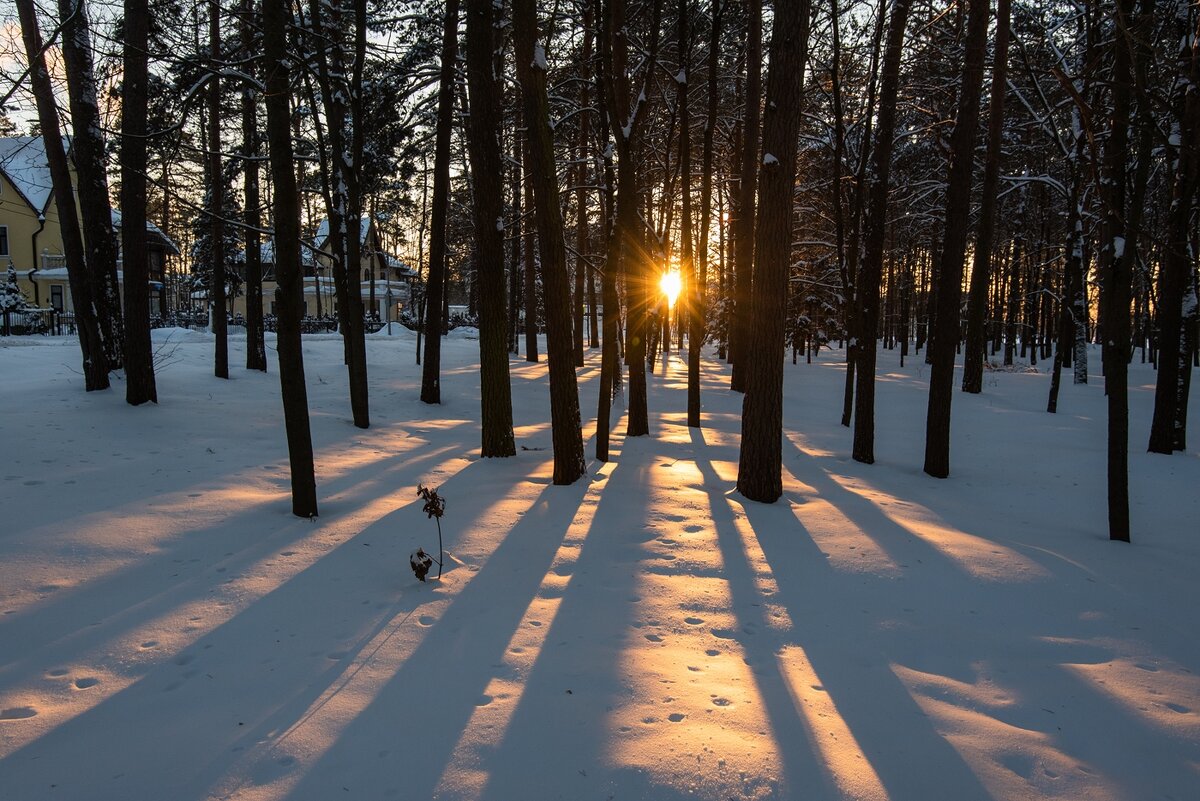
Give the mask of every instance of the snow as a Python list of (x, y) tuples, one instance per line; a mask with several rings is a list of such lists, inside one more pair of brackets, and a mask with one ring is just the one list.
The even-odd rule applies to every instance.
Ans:
[(769, 153), (765, 153), (763, 157), (763, 165), (768, 166), (778, 164), (778, 159), (773, 154)]
[[(613, 458), (570, 487), (552, 487), (546, 365), (511, 360), (518, 455), (507, 459), (478, 459), (478, 342), (458, 329), (443, 345), (442, 406), (420, 404), (414, 334), (398, 327), (368, 337), (373, 427), (351, 426), (342, 342), (335, 334), (304, 337), (321, 515), (312, 522), (292, 517), (276, 361), (266, 375), (234, 369), (230, 381), (212, 378), (212, 335), (179, 329), (154, 331), (160, 404), (130, 408), (121, 389), (84, 394), (74, 339), (0, 338), (0, 411), (6, 443), (0, 500), (0, 797), (17, 801), (432, 799), (863, 799), (869, 801), (1194, 798), (1200, 782), (1200, 642), (1196, 637), (1200, 452), (1145, 454), (1155, 375), (1145, 364), (1130, 365), (1132, 546), (1106, 540), (1104, 382), (1062, 386), (1059, 415), (1045, 414), (1046, 372), (989, 372), (982, 395), (955, 394), (951, 478), (937, 481), (921, 473), (927, 382), (923, 360), (880, 351), (875, 466), (850, 460), (850, 432), (838, 425), (845, 368), (840, 352), (785, 369), (784, 499), (770, 506), (745, 501), (734, 491), (741, 396), (727, 391), (728, 367), (707, 358), (703, 364), (704, 429), (685, 428), (685, 365), (676, 357), (649, 379), (652, 437), (624, 438), (624, 419), (614, 419)], [(437, 528), (421, 511), (418, 482), (445, 496), (445, 569), (440, 580), (416, 581), (407, 555), (437, 549)], [(579, 371), (584, 409), (595, 408), (598, 353)], [(231, 363), (243, 363), (245, 340), (231, 330)]]
[(544, 72), (548, 69), (547, 64), (547, 59), (545, 50), (542, 44), (539, 42), (534, 45), (534, 55), (531, 67), (538, 69)]

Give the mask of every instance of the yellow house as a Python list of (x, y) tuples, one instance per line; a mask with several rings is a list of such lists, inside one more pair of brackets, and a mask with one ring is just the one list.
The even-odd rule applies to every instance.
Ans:
[[(370, 314), (372, 309), (382, 322), (395, 321), (403, 309), (412, 302), (412, 284), (417, 278), (416, 272), (382, 249), (373, 220), (363, 216), (361, 223), (361, 252), (359, 283), (365, 313)], [(313, 244), (302, 247), (301, 258), (304, 275), (305, 315), (316, 317), (337, 315), (337, 303), (332, 274), (332, 258), (327, 254), (329, 229), (327, 220), (321, 220)], [(268, 241), (261, 246), (264, 314), (275, 314), (275, 259), (273, 242)], [(231, 315), (244, 315), (247, 308), (244, 291), (230, 304)], [(234, 269), (244, 280), (245, 254), (244, 250), (238, 254)]]
[[(28, 301), (37, 307), (69, 312), (73, 310), (57, 206), (53, 197), (53, 186), (42, 137), (0, 137), (0, 270), (12, 264), (17, 273), (20, 286)], [(164, 312), (163, 276), (167, 257), (180, 254), (178, 248), (160, 229), (147, 221), (147, 247), (150, 266), (151, 312)], [(120, 212), (112, 210), (113, 224), (119, 230), (121, 223)], [(122, 278), (118, 261), (118, 280)], [(69, 147), (69, 140), (64, 138), (64, 146)]]

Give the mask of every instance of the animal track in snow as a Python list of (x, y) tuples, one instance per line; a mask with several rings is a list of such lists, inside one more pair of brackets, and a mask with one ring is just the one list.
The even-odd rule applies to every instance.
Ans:
[(437, 618), (433, 616), (429, 615), (421, 615), (418, 619), (418, 624), (425, 627), (432, 626), (436, 622)]
[(694, 617), (688, 617), (684, 619), (684, 622), (690, 625), (699, 625), (705, 622), (702, 618)]
[(31, 718), (37, 716), (37, 711), (32, 707), (25, 706), (8, 708), (0, 710), (0, 721), (13, 721)]
[(683, 721), (686, 717), (686, 715), (682, 713), (673, 713), (668, 716), (669, 720), (673, 722), (679, 722)]
[(99, 684), (99, 680), (93, 677), (83, 677), (75, 680), (74, 685), (78, 690), (86, 689), (95, 686)]

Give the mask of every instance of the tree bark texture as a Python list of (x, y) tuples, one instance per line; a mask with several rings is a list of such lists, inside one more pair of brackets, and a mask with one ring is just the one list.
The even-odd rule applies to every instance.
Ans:
[(314, 464), (301, 339), (301, 320), (304, 312), (303, 279), (300, 261), (300, 210), (290, 129), (291, 113), (289, 101), (291, 91), (286, 37), (293, 20), (284, 0), (263, 0), (264, 56), (263, 63), (266, 91), (267, 129), (273, 185), (274, 239), (276, 252), (279, 373), (290, 464), (293, 515), (310, 519), (318, 514)]
[(586, 472), (581, 432), (577, 381), (574, 367), (570, 293), (563, 225), (555, 165), (546, 86), (546, 54), (539, 40), (535, 0), (515, 0), (513, 10), (516, 70), (521, 87), (530, 161), (526, 179), (532, 184), (544, 287), (554, 460), (553, 481), (556, 485), (571, 484)]
[(878, 112), (868, 187), (869, 196), (865, 222), (865, 249), (856, 281), (858, 323), (855, 327), (856, 340), (850, 344), (856, 355), (852, 457), (867, 464), (874, 463), (874, 388), (885, 238), (885, 229), (889, 188), (889, 176), (896, 119), (896, 102), (899, 85), (899, 71), (904, 34), (910, 8), (910, 0), (896, 0), (892, 7), (882, 68)]
[(496, 45), (494, 8), (492, 0), (466, 0), (466, 58), (470, 110), (468, 140), (474, 199), (475, 256), (479, 294), (479, 328), (481, 403), (481, 457), (507, 457), (515, 454), (511, 392), (507, 346), (506, 294), (503, 246), (504, 242), (503, 209), (503, 161), (497, 134), (502, 128), (497, 86), (493, 68)]
[(732, 323), (730, 327), (731, 389), (741, 392), (745, 390), (745, 364), (751, 329), (750, 317), (754, 259), (756, 202), (759, 162), (762, 42), (762, 4), (756, 0), (746, 0), (747, 22), (745, 99), (740, 157), (741, 165), (734, 233), (735, 261)]
[(51, 81), (45, 58), (33, 0), (16, 0), (24, 44), (30, 68), (30, 77), (36, 100), (39, 123), (53, 186), (53, 198), (59, 214), (64, 253), (79, 334), (86, 392), (109, 388), (108, 367), (94, 306), (92, 282), (85, 266), (83, 240), (79, 225), (67, 156), (61, 134)]
[(444, 302), (447, 261), (447, 244), (446, 223), (449, 193), (450, 140), (452, 132), (454, 98), (453, 85), (457, 52), (458, 0), (446, 0), (438, 96), (438, 107), (434, 162), (434, 183), (431, 212), (430, 261), (426, 295), (425, 346), (421, 393), (421, 401), (430, 404), (440, 403), (440, 353), (442, 333), (442, 309)]
[(754, 284), (751, 310), (755, 324), (747, 353), (747, 384), (743, 403), (741, 441), (737, 489), (745, 498), (771, 504), (782, 495), (783, 346), (792, 250), (793, 200), (797, 159), (797, 145), (803, 101), (803, 76), (808, 51), (810, 0), (777, 5), (771, 44), (766, 107), (763, 121), (761, 191), (755, 246)]
[(951, 139), (950, 167), (946, 197), (946, 217), (933, 334), (929, 349), (931, 360), (930, 389), (926, 429), (925, 473), (943, 479), (949, 475), (950, 429), (955, 355), (959, 340), (962, 283), (969, 218), (974, 149), (978, 122), (988, 23), (989, 0), (969, 0), (964, 63), (958, 103), (959, 109)]
[(991, 255), (994, 238), (996, 208), (998, 204), (999, 175), (1004, 133), (1004, 113), (1007, 73), (1007, 57), (1010, 23), (1010, 0), (997, 0), (996, 23), (988, 123), (988, 140), (981, 196), (981, 203), (968, 300), (967, 327), (962, 388), (964, 392), (979, 394), (982, 390), (983, 366), (986, 354), (985, 320), (988, 307), (988, 290), (991, 277)]
[(109, 369), (118, 369), (123, 365), (124, 331), (120, 286), (117, 274), (118, 241), (113, 227), (106, 167), (105, 142), (101, 127), (88, 18), (83, 0), (59, 0), (62, 34), (62, 50), (67, 80), (73, 132), (72, 149), (76, 172), (87, 267), (91, 277), (98, 324)]

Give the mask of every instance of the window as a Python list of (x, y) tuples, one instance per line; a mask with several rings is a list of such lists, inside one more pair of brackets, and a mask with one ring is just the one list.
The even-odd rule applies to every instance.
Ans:
[(8, 232), (8, 227), (0, 224), (0, 257), (6, 257), (10, 255), (9, 249)]
[(54, 284), (50, 286), (51, 294), (51, 306), (56, 310), (60, 312), (64, 311), (64, 286), (60, 284)]

